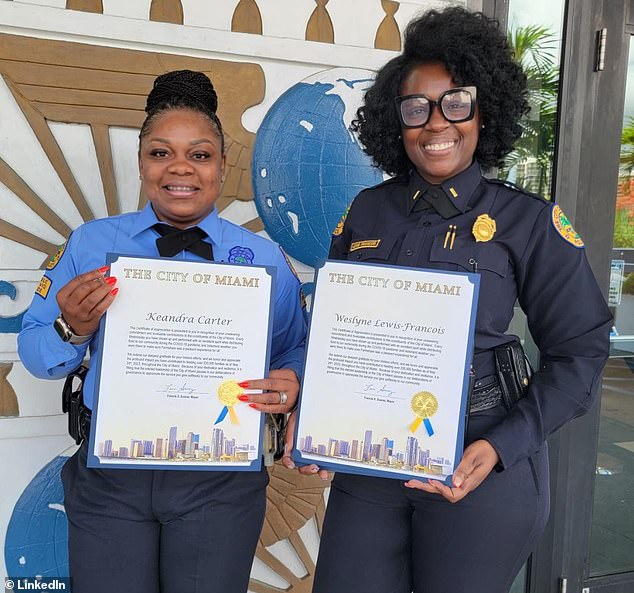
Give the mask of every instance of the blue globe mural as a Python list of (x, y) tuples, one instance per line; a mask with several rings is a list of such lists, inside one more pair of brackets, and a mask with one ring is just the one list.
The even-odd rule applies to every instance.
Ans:
[(257, 132), (252, 169), (257, 209), (268, 234), (292, 256), (313, 268), (326, 258), (332, 232), (356, 194), (363, 189), (384, 180), (382, 173), (374, 167), (355, 137), (348, 128), (362, 102), (364, 93), (373, 80), (373, 73), (365, 70), (338, 68), (318, 73), (291, 87), (272, 105)]
[(63, 505), (63, 491), (60, 474), (61, 469), (68, 457), (59, 455), (40, 470), (25, 489), (15, 505), (7, 530), (5, 544), (5, 562), (8, 576), (23, 577), (38, 575), (45, 577), (67, 577), (69, 572), (68, 565), (68, 532), (66, 516)]

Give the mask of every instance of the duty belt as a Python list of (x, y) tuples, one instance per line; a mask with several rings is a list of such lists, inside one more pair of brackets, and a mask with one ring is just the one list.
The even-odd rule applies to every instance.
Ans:
[(475, 381), (469, 403), (469, 413), (480, 412), (495, 407), (503, 402), (502, 394), (497, 377), (494, 375), (490, 375)]

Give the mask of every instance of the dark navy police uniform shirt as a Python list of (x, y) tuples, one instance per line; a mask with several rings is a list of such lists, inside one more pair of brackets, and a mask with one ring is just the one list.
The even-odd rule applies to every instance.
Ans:
[[(78, 275), (105, 265), (107, 252), (131, 255), (159, 257), (155, 241), (160, 235), (151, 227), (159, 222), (149, 202), (143, 210), (91, 221), (79, 226), (71, 235), (67, 243), (50, 262), (23, 321), (23, 328), (18, 337), (18, 352), (26, 368), (35, 376), (46, 379), (62, 378), (79, 366), (90, 346), (91, 357), (99, 352), (99, 330), (88, 343), (77, 345), (61, 341), (52, 324), (60, 312), (55, 296), (58, 290)], [(281, 250), (276, 244), (218, 216), (215, 210), (197, 225), (209, 235), (205, 240), (211, 242), (215, 261), (235, 263), (247, 262), (256, 265), (275, 266), (277, 271), (273, 294), (273, 332), (271, 346), (270, 369), (291, 368), (301, 378), (304, 358), (305, 320), (300, 304), (300, 285)], [(91, 409), (94, 386), (94, 370), (90, 366), (84, 389), (85, 404)], [(206, 261), (201, 257), (188, 251), (182, 251), (171, 259)]]
[(416, 173), (395, 178), (360, 193), (353, 202), (346, 217), (335, 230), (329, 255), (331, 259), (480, 273), (481, 279), (475, 334), (474, 370), (477, 378), (494, 374), (495, 366), (492, 349), (515, 338), (506, 334), (517, 299), (526, 314), (530, 331), (541, 353), (540, 366), (532, 378), (527, 397), (516, 404), (501, 423), (482, 436), (498, 451), (503, 468), (538, 451), (548, 435), (568, 420), (587, 411), (597, 393), (600, 374), (608, 355), (612, 318), (590, 268), (582, 242), (557, 205), (497, 181), (484, 178), (477, 163), (473, 163), (469, 168), (438, 186), (431, 186)]

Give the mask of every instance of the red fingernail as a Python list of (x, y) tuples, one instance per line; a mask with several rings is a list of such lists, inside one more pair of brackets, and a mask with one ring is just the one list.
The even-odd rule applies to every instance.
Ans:
[(253, 408), (257, 409), (257, 404), (251, 403), (248, 405)]
[(238, 396), (238, 398), (239, 400), (245, 402), (249, 401), (249, 396), (245, 395), (242, 395)]
[(103, 274), (105, 274), (110, 268), (110, 266), (104, 266), (100, 268), (99, 267), (98, 271)]
[(117, 283), (117, 278), (113, 276), (107, 278), (105, 278), (105, 282), (111, 286), (112, 286)]
[(112, 296), (116, 296), (119, 291), (119, 288), (114, 288), (111, 292), (111, 294)]
[(248, 388), (249, 386), (249, 381), (241, 381), (243, 382), (239, 382), (238, 385), (243, 388)]

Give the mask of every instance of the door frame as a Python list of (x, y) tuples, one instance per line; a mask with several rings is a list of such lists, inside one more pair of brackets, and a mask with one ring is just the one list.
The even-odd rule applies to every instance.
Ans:
[[(564, 18), (559, 104), (559, 126), (553, 176), (555, 201), (560, 204), (585, 241), (588, 258), (601, 287), (607, 297), (613, 236), (621, 135), (630, 34), (634, 32), (634, 0), (567, 0)], [(633, 591), (634, 573), (589, 578), (589, 558), (600, 413), (598, 401), (586, 416), (571, 422), (549, 439), (551, 471), (551, 514), (544, 536), (532, 557), (527, 592), (532, 593), (626, 593)], [(595, 71), (597, 31), (607, 28), (605, 64), (603, 71)]]

